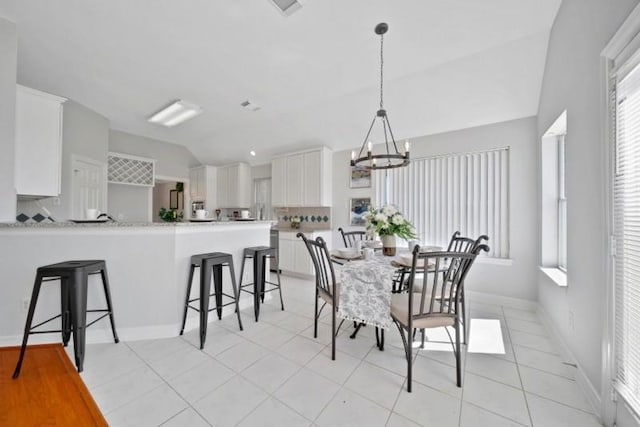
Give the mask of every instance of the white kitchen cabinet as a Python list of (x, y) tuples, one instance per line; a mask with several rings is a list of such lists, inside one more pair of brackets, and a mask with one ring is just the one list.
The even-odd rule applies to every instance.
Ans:
[[(315, 275), (310, 255), (302, 239), (296, 237), (297, 231), (293, 232), (280, 231), (279, 236), (279, 250), (278, 267), (285, 273), (291, 273), (295, 275), (310, 276)], [(308, 239), (315, 239), (320, 236), (327, 242), (327, 246), (331, 249), (331, 231), (325, 231), (304, 232)]]
[(217, 173), (217, 198), (218, 208), (224, 208), (229, 207), (228, 198), (229, 200), (229, 172), (228, 168), (224, 167), (219, 167)]
[(193, 201), (203, 201), (206, 196), (206, 192), (205, 167), (199, 167), (197, 168), (191, 169), (189, 174), (190, 180), (189, 186), (190, 190), (190, 196)]
[(273, 158), (272, 165), (272, 205), (280, 207), (306, 207), (331, 206), (332, 202), (331, 194), (332, 188), (332, 152), (326, 148), (320, 148)]
[(286, 157), (278, 157), (273, 159), (272, 164), (272, 173), (271, 177), (272, 181), (272, 191), (271, 198), (272, 206), (286, 206)]
[(218, 183), (217, 187), (218, 205), (219, 208), (250, 208), (252, 204), (251, 201), (251, 166), (245, 163), (240, 163), (218, 168)]
[(303, 154), (288, 156), (286, 165), (287, 199), (287, 206), (303, 206)]
[(16, 86), (16, 124), (15, 147), (15, 187), (18, 195), (37, 196), (58, 196), (61, 191), (61, 172), (63, 109), (63, 104), (67, 99), (19, 85)]
[(217, 196), (216, 198), (217, 181), (218, 177), (216, 167), (207, 165), (191, 169), (189, 175), (190, 179), (189, 184), (191, 200), (194, 201), (205, 201), (205, 209), (211, 211), (217, 207)]

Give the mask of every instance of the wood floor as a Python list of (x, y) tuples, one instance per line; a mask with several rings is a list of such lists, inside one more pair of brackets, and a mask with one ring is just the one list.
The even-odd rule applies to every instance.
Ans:
[(10, 347), (0, 348), (0, 426), (106, 426), (107, 423), (77, 372), (74, 366), (68, 358), (61, 344), (47, 344), (28, 347), (20, 376), (15, 380), (11, 378), (19, 353), (19, 347)]

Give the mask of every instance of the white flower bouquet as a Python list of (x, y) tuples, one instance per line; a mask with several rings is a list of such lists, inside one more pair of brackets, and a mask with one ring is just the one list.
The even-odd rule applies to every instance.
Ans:
[(378, 209), (371, 208), (364, 216), (367, 230), (370, 234), (376, 233), (381, 236), (388, 236), (395, 235), (406, 240), (414, 239), (416, 236), (414, 227), (393, 205), (387, 205)]

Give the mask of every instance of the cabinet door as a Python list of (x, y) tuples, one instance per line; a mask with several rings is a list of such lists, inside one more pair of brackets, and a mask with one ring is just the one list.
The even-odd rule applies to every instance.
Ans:
[(236, 208), (240, 207), (238, 202), (239, 198), (238, 196), (239, 186), (239, 166), (237, 165), (227, 167), (227, 188), (226, 207), (231, 208)]
[(309, 253), (304, 243), (301, 239), (297, 239), (297, 240), (293, 242), (294, 258), (294, 266), (293, 270), (297, 273), (309, 275), (314, 274), (311, 258)]
[(233, 207), (228, 205), (228, 201), (229, 171), (227, 167), (222, 167), (218, 169), (217, 178), (217, 196), (218, 208), (222, 208)]
[(282, 206), (286, 206), (286, 157), (272, 159), (272, 206), (277, 207)]
[(291, 271), (295, 271), (294, 266), (294, 241), (286, 239), (280, 238), (279, 241), (279, 252), (278, 265), (281, 270)]
[(62, 103), (64, 99), (18, 85), (16, 93), (15, 173), (15, 187), (18, 195), (51, 196), (58, 196), (60, 192), (61, 170), (62, 118)]
[(248, 164), (242, 163), (237, 166), (237, 188), (236, 205), (235, 207), (248, 209), (252, 207), (252, 189), (251, 168)]
[(202, 169), (200, 168), (190, 169), (189, 176), (190, 196), (193, 201), (201, 201), (200, 190), (202, 178)]
[(295, 155), (287, 157), (286, 184), (287, 189), (286, 194), (287, 195), (286, 202), (286, 206), (302, 206), (303, 202), (303, 154)]
[(320, 150), (315, 152), (305, 153), (303, 159), (304, 163), (303, 176), (303, 206), (321, 206), (322, 176), (321, 177), (322, 163), (322, 158)]

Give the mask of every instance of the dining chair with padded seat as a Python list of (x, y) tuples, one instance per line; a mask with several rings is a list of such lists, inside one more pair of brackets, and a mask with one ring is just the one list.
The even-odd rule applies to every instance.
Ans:
[[(336, 280), (336, 276), (330, 255), (325, 241), (322, 237), (318, 237), (314, 240), (308, 239), (303, 232), (299, 232), (296, 236), (302, 239), (310, 255), (314, 269), (315, 275), (315, 292), (314, 323), (314, 338), (317, 338), (318, 324), (318, 320), (324, 308), (327, 304), (331, 306), (332, 310), (331, 320), (332, 342), (332, 360), (335, 360), (336, 350), (336, 337), (340, 328), (345, 320), (343, 318), (337, 326), (336, 323), (336, 315), (339, 303), (340, 287)], [(322, 306), (318, 310), (319, 304), (319, 300), (322, 300)]]
[[(470, 253), (474, 251), (478, 246), (488, 242), (489, 238), (487, 235), (481, 235), (475, 240), (471, 238), (462, 236), (461, 235), (460, 231), (455, 231), (452, 235), (446, 250), (446, 252), (453, 252)], [(464, 291), (464, 287), (462, 287), (460, 298), (463, 334), (463, 343), (467, 344), (467, 336), (468, 324), (466, 306), (466, 300)], [(421, 283), (419, 282), (414, 285), (414, 291), (421, 292)]]
[[(489, 237), (486, 235), (482, 235), (474, 240), (470, 238), (461, 236), (459, 230), (453, 233), (447, 248), (447, 252), (460, 252), (471, 253), (479, 246), (489, 241)], [(463, 343), (467, 344), (467, 333), (468, 323), (466, 307), (466, 298), (464, 292), (464, 287), (462, 287), (462, 291), (460, 297), (463, 333)]]
[(340, 227), (338, 229), (342, 236), (345, 248), (349, 248), (356, 247), (356, 242), (358, 241), (373, 240), (373, 236), (369, 234), (365, 231), (350, 231), (346, 232)]
[[(415, 330), (440, 327), (444, 327), (451, 341), (456, 361), (456, 386), (461, 387), (461, 340), (460, 331), (462, 324), (460, 309), (460, 299), (464, 285), (464, 280), (478, 253), (490, 249), (485, 245), (478, 245), (470, 252), (429, 252), (421, 253), (418, 246), (414, 249), (412, 264), (408, 281), (408, 292), (393, 294), (391, 298), (391, 317), (399, 331), (403, 342), (407, 364), (407, 390), (411, 393), (412, 383), (413, 336)], [(422, 281), (421, 291), (413, 290), (417, 280)], [(453, 340), (447, 327), (453, 327), (455, 331), (455, 341)], [(431, 271), (439, 274), (426, 274)]]

